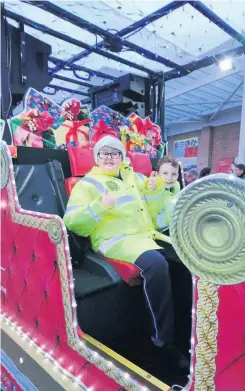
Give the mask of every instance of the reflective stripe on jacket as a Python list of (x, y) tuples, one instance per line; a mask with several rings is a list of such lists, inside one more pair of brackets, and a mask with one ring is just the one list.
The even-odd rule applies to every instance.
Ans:
[[(148, 178), (133, 172), (131, 168), (127, 166), (123, 166), (120, 171), (121, 179), (106, 175), (97, 167), (94, 167), (91, 172), (75, 185), (72, 191), (64, 218), (64, 222), (69, 229), (79, 235), (87, 237), (90, 236), (93, 249), (107, 257), (134, 263), (137, 258), (144, 252), (148, 250), (160, 248), (154, 240), (156, 238), (164, 240), (165, 236), (154, 230), (154, 222), (162, 204), (160, 200), (165, 198), (165, 193), (163, 181), (158, 181), (158, 188), (154, 191), (148, 191), (147, 186)], [(115, 206), (111, 209), (106, 209), (101, 202), (101, 197), (104, 193), (107, 188), (109, 194), (115, 198)]]

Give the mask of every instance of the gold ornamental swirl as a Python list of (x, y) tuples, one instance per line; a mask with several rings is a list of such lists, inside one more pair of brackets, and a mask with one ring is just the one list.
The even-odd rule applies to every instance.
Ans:
[(198, 289), (197, 314), (197, 323), (196, 327), (197, 337), (197, 345), (195, 351), (196, 355), (195, 378), (195, 384), (194, 391), (215, 391), (215, 387), (214, 378), (216, 370), (216, 365), (215, 361), (217, 352), (217, 344), (218, 326), (217, 311), (219, 302), (218, 293), (219, 286), (199, 279), (197, 287)]
[(179, 195), (173, 208), (170, 226), (170, 231), (172, 244), (183, 263), (188, 267), (191, 272), (204, 279), (215, 284), (234, 284), (245, 281), (245, 181), (231, 175), (223, 174), (215, 174), (196, 181), (186, 187)]
[(72, 272), (68, 273), (67, 262), (67, 255), (65, 247), (65, 241), (68, 247), (68, 242), (64, 232), (62, 232), (63, 223), (61, 219), (57, 217), (51, 220), (47, 218), (41, 213), (37, 213), (33, 214), (20, 208), (18, 204), (18, 198), (14, 188), (10, 182), (9, 167), (11, 162), (11, 158), (8, 152), (6, 144), (4, 142), (0, 142), (1, 146), (1, 153), (5, 147), (7, 161), (8, 175), (4, 176), (7, 187), (12, 220), (17, 224), (47, 232), (51, 241), (55, 244), (57, 253), (57, 258), (61, 281), (61, 286), (64, 312), (68, 345), (75, 350), (90, 362), (94, 364), (107, 375), (127, 390), (130, 391), (142, 391), (142, 385), (131, 377), (125, 377), (124, 371), (118, 366), (114, 365), (112, 366), (108, 365), (108, 361), (101, 355), (93, 354), (95, 353), (90, 347), (86, 346), (86, 342), (82, 343), (77, 334), (76, 315), (74, 318), (72, 307), (72, 298), (71, 289), (69, 286), (70, 282), (73, 282)]

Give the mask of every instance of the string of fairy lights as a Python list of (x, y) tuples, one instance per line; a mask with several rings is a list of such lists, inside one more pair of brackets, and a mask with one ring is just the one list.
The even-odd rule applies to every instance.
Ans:
[[(167, 59), (175, 60), (180, 65), (194, 60), (193, 53), (200, 57), (206, 52), (208, 48), (205, 43), (208, 36), (210, 27), (216, 28), (218, 33), (225, 35), (225, 33), (216, 26), (209, 20), (200, 15), (194, 8), (187, 4), (174, 11), (170, 10), (168, 14), (161, 18), (137, 29), (123, 38), (135, 41), (147, 48), (153, 53), (158, 54), (160, 49), (161, 54)], [(100, 22), (102, 28), (109, 31), (111, 28), (110, 24), (115, 22), (111, 19), (109, 9), (115, 13), (115, 19), (120, 16), (126, 18), (123, 23), (127, 25), (133, 20), (138, 20), (143, 17), (147, 17), (149, 13), (159, 7), (156, 3), (148, 4), (136, 1), (132, 2), (118, 1), (111, 1), (109, 5), (103, 2), (99, 5), (93, 2), (65, 2), (61, 5), (65, 12), (70, 10), (74, 15), (83, 16), (83, 10), (87, 10), (86, 16), (92, 15), (97, 17), (96, 22)], [(35, 12), (34, 14), (33, 27), (26, 27), (26, 31), (47, 42), (52, 44), (53, 48), (53, 55), (66, 60), (71, 58), (75, 54), (79, 53), (80, 49), (73, 45), (56, 39), (52, 39), (43, 32), (35, 31), (35, 20), (40, 21), (39, 16), (35, 19)], [(123, 72), (132, 72), (131, 68), (124, 64), (118, 63), (113, 60), (102, 57), (92, 52), (91, 54), (80, 59), (76, 64), (99, 69), (104, 66), (106, 68), (113, 68), (117, 70), (119, 74)], [(162, 65), (124, 48), (122, 53), (118, 53), (118, 57), (124, 58), (129, 60), (133, 63), (144, 65), (151, 69), (164, 70), (169, 70)], [(67, 33), (73, 37), (79, 32), (83, 31), (91, 44), (94, 45), (101, 40), (98, 36), (81, 29), (62, 19), (62, 32)], [(229, 0), (229, 6), (224, 19), (229, 23), (239, 27), (233, 15), (237, 15), (245, 20), (245, 12), (238, 12), (234, 13), (237, 8), (235, 2)], [(198, 28), (198, 47), (192, 49), (193, 41), (197, 33), (196, 24), (200, 19), (207, 21), (203, 30)], [(60, 103), (71, 96), (71, 92), (66, 91), (55, 91), (55, 98)], [(108, 84), (108, 80), (94, 76), (91, 79), (91, 84), (98, 85)], [(42, 10), (37, 15), (44, 13), (49, 16), (49, 22), (59, 28), (57, 23), (60, 19)], [(22, 4), (9, 1), (5, 5), (13, 8), (19, 12), (24, 9)], [(223, 7), (218, 6), (213, 7), (212, 2), (207, 4), (212, 10), (218, 14), (222, 13)], [(176, 20), (178, 13), (185, 14), (185, 23)], [(67, 82), (61, 81), (56, 82), (61, 88), (65, 88)], [(214, 46), (212, 37), (212, 48), (219, 48), (220, 42)], [(57, 74), (63, 74), (67, 76), (67, 72), (62, 69)], [(140, 70), (132, 71), (145, 77)], [(236, 45), (236, 40), (231, 40), (231, 46)], [(32, 7), (31, 5), (25, 4), (24, 6)], [(71, 78), (74, 79), (74, 74), (71, 74)], [(222, 18), (225, 15), (223, 10)], [(186, 37), (184, 42), (182, 37)], [(71, 84), (70, 88), (74, 89)]]
[[(186, 5), (171, 13), (171, 10), (168, 15), (137, 30), (130, 34), (130, 38), (135, 40), (139, 39), (142, 45), (155, 53), (159, 53), (159, 49), (165, 51), (161, 53), (167, 60), (170, 56), (167, 52), (171, 53), (171, 59), (177, 59), (186, 61), (186, 57), (194, 59), (191, 53), (199, 53), (200, 55), (210, 49), (205, 43), (206, 39), (209, 34), (209, 27), (210, 21), (202, 16), (189, 5)], [(111, 21), (108, 16), (108, 7), (106, 4), (99, 6), (93, 2), (74, 3), (70, 2), (64, 2), (63, 6), (64, 10), (68, 10), (77, 15), (83, 15), (82, 10), (86, 8), (91, 11), (91, 15), (97, 13), (101, 20), (102, 27), (106, 30), (106, 27), (112, 28), (108, 25)], [(129, 23), (129, 17), (134, 19), (147, 15), (146, 9), (143, 9), (143, 4), (137, 2), (123, 2), (117, 1), (110, 4), (111, 9), (122, 17), (128, 17), (125, 23)], [(66, 59), (79, 52), (79, 48), (74, 47), (70, 44), (64, 44), (55, 38), (52, 44), (56, 46), (52, 53), (62, 59)], [(197, 34), (196, 23), (200, 17), (206, 21), (204, 30), (198, 29), (197, 47), (193, 50), (189, 45), (193, 46), (194, 39)], [(62, 21), (62, 31), (74, 35), (77, 30), (83, 31), (67, 22)], [(139, 56), (140, 63), (158, 68), (165, 69), (161, 64), (154, 63), (150, 60), (143, 57)], [(179, 12), (185, 13), (185, 23), (175, 22), (175, 15)], [(110, 63), (115, 67), (114, 61), (105, 59), (101, 57), (98, 63), (98, 68), (104, 63), (106, 67)], [(91, 55), (81, 59), (78, 63), (82, 65), (91, 64), (89, 61)], [(229, 4), (229, 13), (234, 15), (235, 4), (231, 1)], [(10, 5), (16, 10), (20, 9), (20, 4), (8, 2), (6, 5)], [(135, 53), (131, 53), (127, 51), (127, 59), (134, 61), (135, 57)], [(93, 38), (91, 45), (96, 44), (98, 37), (89, 33), (86, 30), (86, 35), (90, 34)], [(232, 24), (234, 23), (234, 16), (232, 19), (227, 16), (226, 21)], [(36, 32), (36, 36), (41, 36), (45, 40), (44, 33)], [(129, 69), (126, 65), (121, 64), (119, 69)], [(212, 38), (212, 48), (218, 47), (220, 43), (214, 45)], [(72, 25), (75, 32), (67, 31)], [(180, 45), (180, 40), (184, 41), (182, 37), (187, 41)], [(131, 12), (126, 11), (131, 4)], [(53, 23), (57, 22), (57, 18), (53, 17)], [(216, 11), (210, 2), (210, 8)], [(243, 17), (245, 26), (245, 11)], [(222, 11), (219, 6), (218, 12)], [(167, 21), (171, 22), (169, 27)], [(129, 38), (126, 34), (125, 38)]]
[[(150, 391), (147, 387), (138, 383), (129, 373), (123, 370), (110, 360), (107, 359), (101, 354), (87, 346), (85, 342), (80, 339), (78, 335), (78, 325), (76, 311), (77, 304), (76, 302), (74, 288), (74, 283), (69, 245), (68, 240), (67, 231), (61, 219), (56, 216), (62, 226), (63, 235), (64, 239), (65, 253), (69, 277), (69, 292), (72, 310), (72, 321), (73, 331), (78, 353), (89, 362), (94, 364), (104, 372), (104, 368), (114, 369), (116, 373), (114, 380), (118, 382), (128, 390), (131, 385), (135, 391)], [(10, 330), (18, 335), (26, 346), (34, 349), (37, 355), (41, 356), (44, 362), (48, 362), (53, 365), (53, 371), (59, 372), (64, 379), (67, 379), (72, 381), (74, 388), (79, 386), (85, 391), (95, 391), (94, 387), (88, 387), (83, 384), (82, 380), (82, 376), (72, 374), (73, 367), (69, 366), (66, 370), (62, 365), (63, 359), (62, 354), (57, 360), (53, 357), (54, 353), (54, 350), (48, 350), (46, 345), (38, 346), (38, 340), (32, 337), (31, 333), (24, 329), (16, 320), (13, 316), (9, 316), (6, 312), (2, 312), (0, 318)], [(9, 152), (7, 149), (10, 171), (10, 177), (11, 189), (7, 190), (12, 193), (12, 197), (14, 198), (15, 208), (17, 212), (26, 215), (30, 214), (35, 217), (51, 219), (51, 215), (22, 209), (19, 204), (13, 172), (13, 166)], [(19, 356), (19, 363), (23, 362), (23, 358)], [(108, 377), (110, 374), (105, 371)], [(123, 382), (119, 380), (122, 378)]]
[[(122, 377), (128, 385), (133, 384), (135, 388), (133, 389), (140, 391), (150, 391), (147, 387), (138, 383), (129, 374), (118, 367), (112, 361), (105, 358), (97, 352), (86, 346), (86, 342), (82, 341), (78, 336), (78, 327), (76, 311), (77, 304), (75, 299), (74, 284), (72, 269), (71, 259), (66, 228), (60, 219), (62, 226), (65, 249), (65, 254), (69, 276), (70, 297), (72, 310), (72, 318), (74, 335), (79, 346), (79, 353), (91, 362), (100, 367), (102, 362), (103, 367), (113, 368), (117, 371), (118, 375)], [(14, 318), (3, 312), (1, 315), (1, 319), (11, 331), (16, 332), (17, 334), (26, 345), (32, 347), (36, 352), (36, 354), (41, 356), (45, 362), (47, 361), (53, 365), (53, 370), (59, 372), (63, 377), (72, 381), (74, 387), (79, 386), (86, 391), (95, 391), (93, 387), (87, 387), (84, 385), (80, 376), (76, 376), (71, 373), (72, 369), (72, 366), (66, 369), (62, 367), (62, 355), (56, 360), (53, 356), (54, 350), (47, 351), (47, 347), (45, 345), (39, 346), (37, 339), (33, 338), (31, 334), (24, 330), (22, 326), (18, 324)], [(50, 218), (50, 215), (32, 211), (24, 210), (20, 207), (16, 191), (15, 182), (13, 174), (13, 167), (9, 152), (7, 151), (10, 164), (10, 173), (11, 189), (15, 204), (16, 210), (20, 213), (27, 214), (31, 214), (37, 217)], [(194, 326), (192, 326), (191, 350), (190, 351), (192, 358), (195, 353), (195, 349)], [(191, 383), (194, 371), (193, 361), (192, 359), (189, 378)], [(195, 291), (196, 278), (193, 276), (193, 291)], [(192, 318), (195, 319), (196, 313), (193, 305), (192, 314)], [(24, 362), (21, 356), (19, 359), (20, 363)]]

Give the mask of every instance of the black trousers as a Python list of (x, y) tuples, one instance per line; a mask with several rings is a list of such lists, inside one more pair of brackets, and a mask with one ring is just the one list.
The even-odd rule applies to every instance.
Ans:
[(163, 255), (157, 251), (153, 250), (145, 251), (136, 261), (135, 264), (141, 271), (141, 275), (143, 279), (143, 287), (146, 300), (148, 306), (153, 320), (153, 331), (152, 340), (155, 345), (160, 347), (167, 343), (172, 343), (174, 336), (173, 300), (172, 299), (171, 282), (168, 264)]
[[(160, 347), (167, 343), (173, 343), (175, 331), (174, 322), (173, 300), (176, 304), (176, 290), (178, 291), (177, 296), (178, 307), (184, 307), (181, 310), (186, 318), (186, 309), (191, 309), (191, 276), (189, 272), (181, 262), (176, 253), (171, 245), (164, 243), (164, 250), (157, 251), (155, 250), (146, 251), (136, 260), (135, 264), (141, 271), (141, 275), (143, 279), (143, 286), (145, 298), (151, 314), (153, 323), (153, 331), (152, 340), (155, 345)], [(184, 293), (185, 289), (182, 290), (182, 282), (187, 281), (188, 297)], [(181, 293), (183, 293), (183, 298)]]

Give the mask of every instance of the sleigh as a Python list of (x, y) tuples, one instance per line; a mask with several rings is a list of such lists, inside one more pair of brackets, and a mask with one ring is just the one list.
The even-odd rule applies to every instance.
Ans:
[[(75, 183), (85, 175), (93, 163), (92, 158), (80, 151), (80, 160), (68, 160), (67, 151), (27, 148), (18, 148), (16, 159), (12, 160), (6, 144), (2, 141), (1, 146), (1, 293), (2, 363), (1, 390), (85, 390), (89, 391), (162, 390), (211, 391), (245, 391), (245, 287), (245, 182), (231, 176), (219, 174), (195, 182), (184, 189), (178, 198), (174, 207), (170, 232), (174, 248), (187, 269), (185, 275), (180, 275), (178, 265), (173, 266), (172, 274), (174, 295), (182, 298), (175, 301), (176, 340), (180, 349), (190, 356), (191, 361), (189, 377), (185, 378), (173, 372), (167, 361), (160, 363), (161, 373), (154, 371), (149, 338), (150, 332), (150, 318), (144, 302), (141, 279), (138, 269), (133, 265), (115, 260), (102, 258), (92, 252), (88, 239), (78, 237), (65, 229), (62, 219), (70, 192)], [(151, 171), (150, 159), (144, 155), (131, 155), (132, 164), (136, 171), (149, 175)]]

